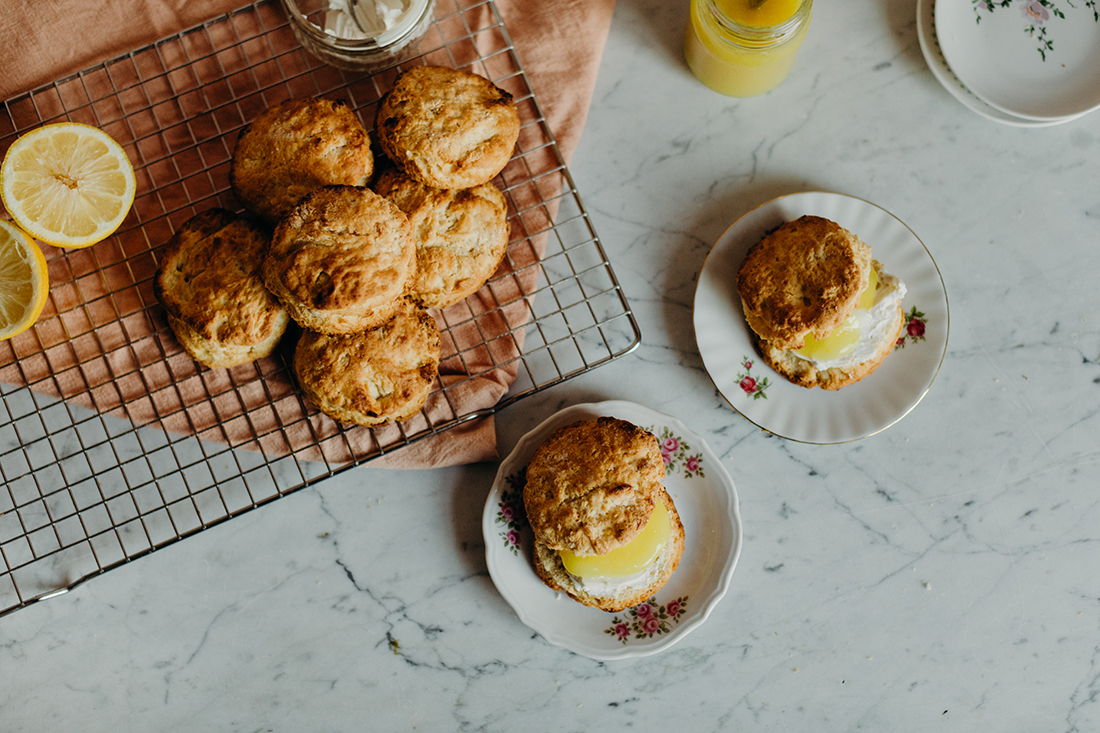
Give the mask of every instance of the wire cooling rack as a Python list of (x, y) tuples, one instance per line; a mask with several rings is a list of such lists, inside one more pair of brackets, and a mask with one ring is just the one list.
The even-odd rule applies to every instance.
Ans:
[[(49, 122), (72, 120), (100, 126), (124, 146), (135, 166), (140, 188), (130, 217), (113, 237), (83, 251), (45, 248), (51, 277), (51, 297), (35, 328), (0, 344), (0, 616), (65, 591), (97, 575), (339, 472), (492, 412), (630, 352), (641, 342), (638, 327), (580, 199), (493, 2), (439, 0), (433, 23), (413, 58), (367, 76), (325, 66), (300, 48), (276, 2), (265, 0), (4, 102), (0, 117), (0, 154), (22, 133)], [(445, 346), (440, 378), (422, 414), (401, 425), (372, 429), (339, 425), (316, 410), (295, 388), (285, 350), (247, 366), (212, 371), (193, 362), (176, 342), (151, 292), (158, 250), (184, 221), (212, 206), (240, 209), (228, 185), (228, 168), (238, 131), (264, 109), (289, 97), (320, 96), (344, 99), (371, 129), (377, 103), (404, 65), (434, 63), (472, 69), (514, 94), (523, 124), (515, 155), (498, 180), (509, 203), (511, 238), (504, 264), (483, 290), (438, 315)]]

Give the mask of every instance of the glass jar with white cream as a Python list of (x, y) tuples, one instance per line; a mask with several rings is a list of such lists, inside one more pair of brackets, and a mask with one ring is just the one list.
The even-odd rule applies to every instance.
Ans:
[(344, 69), (370, 71), (392, 64), (411, 54), (431, 23), (434, 12), (435, 0), (281, 0), (294, 35), (307, 51), (325, 63)]

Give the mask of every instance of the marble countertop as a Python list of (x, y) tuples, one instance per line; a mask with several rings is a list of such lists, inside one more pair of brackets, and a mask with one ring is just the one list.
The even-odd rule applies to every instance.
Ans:
[[(1100, 728), (1100, 493), (1100, 188), (1100, 115), (1038, 130), (1003, 126), (970, 112), (939, 85), (921, 56), (913, 0), (822, 2), (791, 78), (770, 94), (745, 101), (718, 96), (692, 79), (679, 53), (687, 1), (618, 0), (591, 113), (570, 170), (641, 326), (643, 345), (624, 358), (509, 407), (497, 417), (503, 452), (554, 411), (579, 402), (625, 399), (677, 417), (706, 440), (736, 481), (745, 543), (728, 593), (704, 625), (661, 654), (632, 660), (598, 662), (549, 644), (525, 626), (496, 590), (487, 572), (480, 520), (496, 464), (421, 471), (351, 470), (0, 619), (0, 727), (4, 730), (308, 731), (661, 730), (1091, 731)], [(941, 270), (951, 304), (951, 341), (933, 388), (911, 414), (881, 434), (844, 445), (807, 445), (769, 436), (740, 416), (715, 391), (696, 349), (691, 320), (694, 287), (710, 246), (736, 217), (777, 196), (805, 190), (836, 191), (872, 201), (903, 220), (923, 240)]]

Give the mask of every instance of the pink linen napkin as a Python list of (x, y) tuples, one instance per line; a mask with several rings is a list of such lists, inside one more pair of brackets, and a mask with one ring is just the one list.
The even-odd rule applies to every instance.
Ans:
[[(347, 434), (322, 415), (307, 412), (289, 380), (269, 378), (277, 367), (271, 359), (227, 370), (202, 369), (152, 325), (144, 312), (155, 262), (152, 256), (134, 257), (147, 241), (128, 242), (124, 235), (61, 259), (51, 256), (51, 280), (65, 284), (53, 289), (51, 301), (35, 329), (0, 345), (0, 382), (21, 385), (107, 413), (117, 413), (121, 404), (131, 420), (234, 445), (340, 464), (370, 455), (437, 421), (495, 404), (515, 379), (515, 365), (487, 370), (469, 383), (460, 381), (464, 368), (504, 363), (519, 345), (504, 337), (528, 316), (521, 293), (529, 291), (531, 273), (523, 270), (537, 254), (536, 243), (526, 261), (523, 247), (512, 259), (513, 276), (500, 279), (494, 292), (482, 293), (436, 317), (450, 325), (440, 379), (459, 385), (452, 391), (435, 395), (422, 416), (409, 424)], [(9, 61), (0, 81), (0, 99), (27, 101), (19, 95), (241, 7), (240, 0), (121, 0), (107, 4), (78, 0), (9, 0), (10, 6), (0, 17), (0, 45)], [(497, 0), (496, 4), (533, 92), (564, 158), (569, 160), (583, 129), (615, 0)], [(498, 456), (492, 416), (471, 421), (378, 457), (371, 465), (392, 468), (423, 468), (489, 460)], [(546, 206), (522, 215), (524, 229), (536, 232), (547, 223), (526, 219), (553, 216)], [(463, 332), (475, 328), (479, 345), (490, 334), (489, 344), (466, 351)], [(525, 208), (523, 188), (511, 192), (518, 211)], [(163, 219), (164, 239), (182, 222)], [(487, 353), (500, 341), (503, 354)]]

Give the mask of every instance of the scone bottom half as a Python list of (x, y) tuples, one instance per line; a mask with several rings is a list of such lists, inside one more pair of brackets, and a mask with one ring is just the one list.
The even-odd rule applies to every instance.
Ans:
[[(671, 497), (663, 486), (664, 465), (656, 438), (651, 433), (626, 421), (606, 416), (560, 428), (536, 452), (527, 468), (524, 502), (534, 539), (534, 558), (537, 574), (549, 588), (562, 591), (581, 604), (616, 612), (647, 599), (667, 582), (683, 554), (684, 529)], [(663, 528), (655, 532), (655, 525), (663, 523)]]
[(759, 356), (774, 370), (788, 381), (801, 387), (837, 390), (864, 378), (876, 370), (893, 349), (904, 321), (901, 301), (907, 291), (903, 282), (886, 272), (882, 264), (872, 259), (870, 246), (835, 222), (817, 216), (804, 216), (779, 226), (751, 248), (738, 272), (737, 287), (746, 320)]

